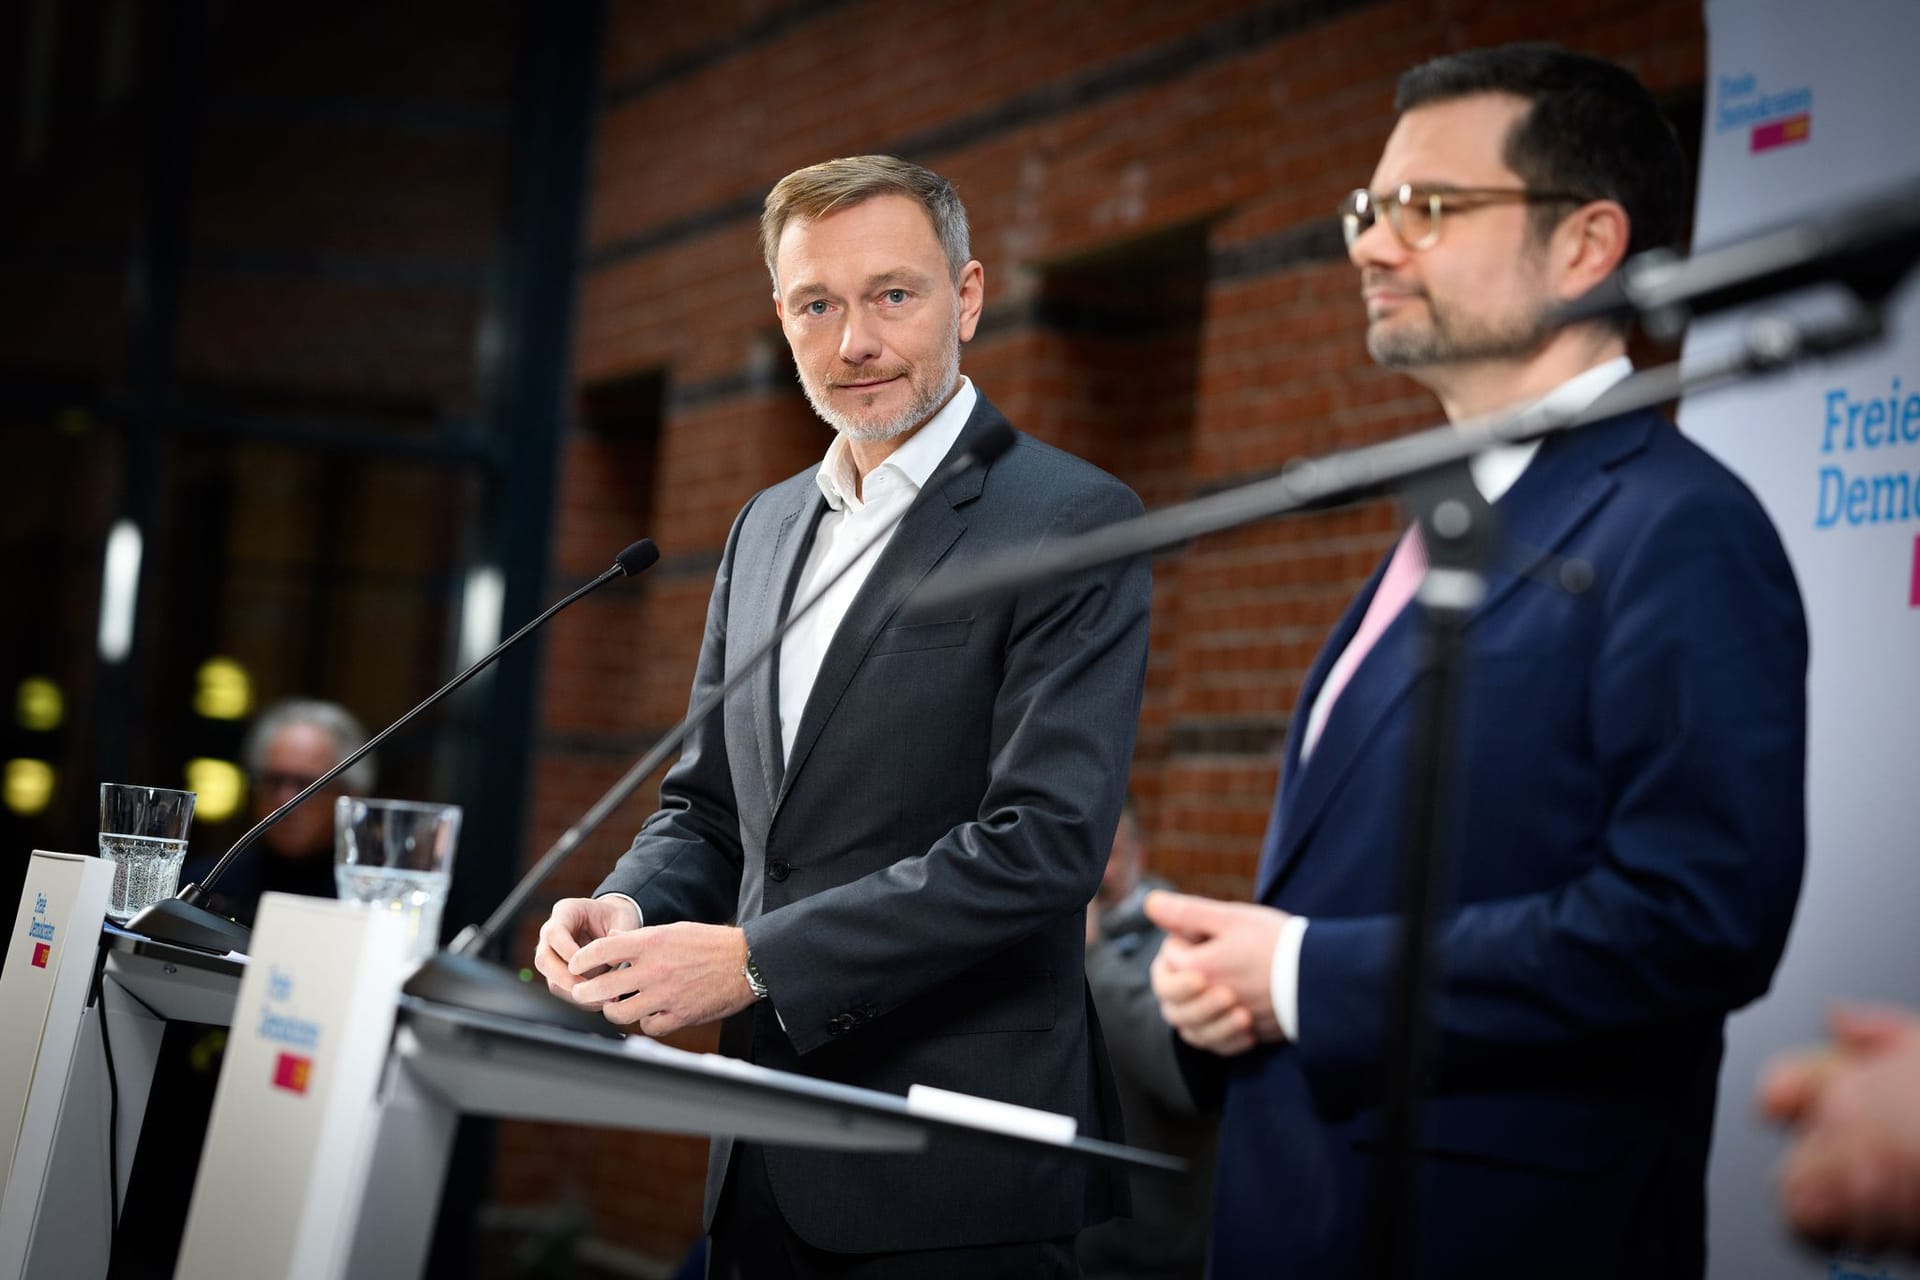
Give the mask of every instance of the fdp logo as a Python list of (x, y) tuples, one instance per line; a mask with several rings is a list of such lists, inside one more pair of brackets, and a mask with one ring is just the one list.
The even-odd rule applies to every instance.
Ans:
[(1715, 133), (1746, 129), (1751, 153), (1759, 153), (1809, 141), (1811, 137), (1811, 110), (1813, 93), (1809, 85), (1776, 90), (1764, 88), (1752, 72), (1716, 77), (1714, 111)]
[(273, 1087), (302, 1095), (307, 1091), (313, 1065), (312, 1058), (283, 1052), (277, 1058), (272, 1082)]
[(32, 943), (31, 964), (35, 967), (46, 969), (50, 964), (52, 945), (57, 931), (55, 925), (45, 918), (49, 904), (45, 894), (36, 892), (33, 917), (27, 934)]
[(272, 965), (267, 972), (267, 989), (260, 1017), (258, 1032), (262, 1039), (280, 1046), (274, 1057), (270, 1086), (298, 1095), (308, 1092), (322, 1033), (319, 1025), (298, 1015), (294, 1007), (295, 983), (293, 973)]

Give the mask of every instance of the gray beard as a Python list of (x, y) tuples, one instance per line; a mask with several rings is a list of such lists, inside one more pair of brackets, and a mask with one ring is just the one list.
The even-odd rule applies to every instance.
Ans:
[(811, 406), (819, 417), (847, 439), (862, 443), (875, 443), (893, 440), (910, 432), (930, 418), (948, 399), (958, 378), (959, 352), (956, 338), (941, 378), (916, 394), (904, 409), (893, 419), (877, 423), (858, 421), (832, 408), (802, 377), (801, 384)]

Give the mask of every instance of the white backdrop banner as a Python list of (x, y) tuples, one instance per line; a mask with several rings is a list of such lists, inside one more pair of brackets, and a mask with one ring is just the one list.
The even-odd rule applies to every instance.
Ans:
[[(1778, 1222), (1772, 1176), (1783, 1142), (1755, 1122), (1752, 1102), (1757, 1075), (1771, 1053), (1823, 1037), (1823, 1009), (1834, 996), (1920, 1005), (1920, 940), (1913, 923), (1920, 897), (1920, 449), (1920, 290), (1910, 281), (1894, 298), (1889, 339), (1860, 353), (1684, 404), (1680, 425), (1742, 475), (1773, 514), (1798, 575), (1811, 627), (1808, 862), (1806, 882), (1785, 959), (1769, 996), (1731, 1021), (1710, 1179), (1710, 1274), (1716, 1280), (1779, 1277), (1867, 1280), (1920, 1277), (1920, 1267), (1856, 1256), (1822, 1257), (1792, 1246)], [(1830, 210), (1920, 174), (1910, 78), (1920, 42), (1920, 4), (1910, 0), (1706, 0), (1709, 58), (1695, 245), (1708, 248), (1796, 217)], [(1737, 316), (1691, 332), (1689, 352), (1727, 340)]]

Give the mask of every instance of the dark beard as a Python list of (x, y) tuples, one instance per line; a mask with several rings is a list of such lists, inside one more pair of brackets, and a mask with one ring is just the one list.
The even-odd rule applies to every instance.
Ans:
[(1422, 329), (1383, 330), (1370, 325), (1367, 338), (1368, 351), (1373, 360), (1383, 367), (1404, 370), (1475, 361), (1525, 358), (1537, 353), (1550, 334), (1541, 313), (1503, 325), (1472, 325), (1456, 330), (1450, 329), (1444, 317), (1427, 300), (1431, 322)]

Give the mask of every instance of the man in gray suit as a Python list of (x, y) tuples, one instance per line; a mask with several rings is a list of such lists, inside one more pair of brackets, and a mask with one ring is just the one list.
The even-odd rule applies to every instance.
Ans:
[[(1147, 653), (1148, 577), (1144, 562), (1109, 567), (966, 608), (926, 613), (909, 596), (935, 566), (985, 560), (1138, 514), (1139, 500), (1109, 475), (1022, 435), (992, 463), (935, 483), (944, 463), (1005, 422), (957, 368), (983, 307), (984, 270), (969, 254), (966, 215), (947, 180), (900, 159), (871, 156), (832, 161), (790, 174), (767, 197), (761, 236), (779, 318), (810, 402), (837, 433), (821, 464), (755, 496), (735, 521), (717, 575), (692, 693), (698, 701), (848, 561), (853, 570), (693, 737), (663, 783), (660, 805), (594, 898), (562, 900), (542, 930), (536, 964), (553, 990), (651, 1036), (722, 1018), (721, 1051), (781, 1070), (900, 1093), (918, 1082), (1074, 1116), (1085, 1135), (1118, 1136), (1118, 1104), (1083, 974), (1084, 909), (1099, 883), (1130, 760)], [(705, 1202), (714, 1275), (1072, 1275), (1074, 1234), (1125, 1207), (1124, 1178), (1100, 1167), (958, 1144), (921, 1154), (844, 1154), (716, 1140)]]

